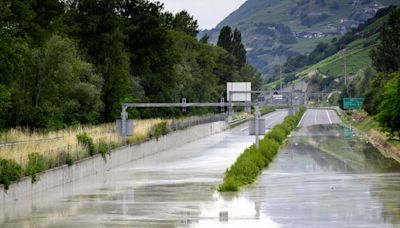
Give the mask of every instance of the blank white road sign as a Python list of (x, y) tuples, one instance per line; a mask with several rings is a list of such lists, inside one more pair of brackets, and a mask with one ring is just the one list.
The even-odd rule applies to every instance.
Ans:
[[(228, 82), (227, 85), (227, 101), (230, 102), (251, 102), (251, 82)], [(242, 93), (236, 93), (238, 92), (244, 92)], [(234, 92), (235, 93), (230, 93), (230, 92)]]

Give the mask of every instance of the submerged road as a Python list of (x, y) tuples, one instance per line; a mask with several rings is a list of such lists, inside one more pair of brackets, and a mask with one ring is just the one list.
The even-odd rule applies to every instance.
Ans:
[(300, 121), (299, 126), (302, 127), (306, 127), (314, 125), (333, 124), (337, 124), (342, 122), (337, 114), (334, 110), (326, 109), (308, 109), (304, 115), (302, 120)]
[[(216, 206), (223, 200), (216, 192), (215, 188), (221, 183), (224, 172), (236, 159), (240, 153), (254, 142), (254, 136), (248, 136), (248, 130), (244, 130), (245, 124), (234, 129), (193, 142), (184, 146), (172, 149), (131, 163), (106, 173), (83, 179), (77, 182), (36, 195), (33, 199), (16, 202), (0, 208), (0, 227), (106, 227), (115, 226), (138, 227), (165, 227), (190, 226), (202, 219), (219, 219), (219, 208), (225, 209), (224, 205)], [(279, 110), (264, 117), (267, 123), (273, 125), (282, 122), (288, 110)], [(207, 209), (213, 207), (212, 211)]]
[[(366, 228), (400, 228), (400, 164), (383, 156), (369, 144), (357, 138), (355, 134), (348, 134), (350, 130), (336, 124), (341, 121), (334, 111), (310, 109), (306, 112), (300, 124), (301, 129), (291, 134), (290, 142), (283, 148), (269, 168), (265, 169), (254, 185), (243, 188), (239, 193), (217, 193), (216, 188), (221, 181), (226, 168), (230, 166), (244, 149), (254, 142), (254, 136), (249, 136), (245, 125), (197, 141), (126, 165), (114, 170), (38, 195), (32, 200), (17, 202), (0, 209), (0, 227), (202, 227), (206, 228), (213, 227), (312, 228)], [(287, 115), (287, 111), (280, 111), (268, 114), (266, 122), (273, 125), (279, 123)]]

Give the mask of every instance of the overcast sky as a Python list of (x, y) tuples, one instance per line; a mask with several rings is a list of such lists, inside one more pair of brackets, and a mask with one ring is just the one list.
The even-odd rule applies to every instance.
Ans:
[[(232, 12), (239, 8), (246, 0), (157, 0), (164, 4), (164, 8), (168, 11), (175, 13), (185, 10), (195, 17), (194, 18), (198, 20), (199, 27), (202, 29), (209, 29), (213, 28), (227, 16)], [(153, 1), (158, 1), (156, 0), (150, 0)]]

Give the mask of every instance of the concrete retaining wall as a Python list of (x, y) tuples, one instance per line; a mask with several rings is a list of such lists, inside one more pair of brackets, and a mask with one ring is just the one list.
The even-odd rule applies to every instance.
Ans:
[(0, 205), (13, 201), (22, 199), (54, 187), (70, 183), (79, 179), (85, 177), (109, 170), (113, 168), (130, 162), (139, 159), (161, 152), (174, 147), (183, 145), (188, 143), (225, 130), (228, 126), (225, 122), (221, 121), (195, 126), (187, 129), (174, 132), (162, 137), (157, 141), (155, 139), (139, 144), (126, 146), (118, 149), (111, 152), (106, 161), (99, 155), (94, 156), (80, 161), (71, 166), (66, 165), (49, 170), (39, 175), (40, 180), (32, 185), (31, 181), (31, 177), (25, 177), (20, 181), (9, 186), (7, 192), (1, 184), (0, 189)]

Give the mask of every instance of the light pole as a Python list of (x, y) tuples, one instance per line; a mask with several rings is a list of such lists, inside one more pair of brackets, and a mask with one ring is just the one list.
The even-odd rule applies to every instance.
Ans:
[(347, 77), (347, 58), (346, 51), (347, 51), (345, 47), (341, 52), (342, 56), (343, 54), (344, 64), (344, 71), (345, 83), (345, 87), (347, 87), (347, 80), (348, 82)]

